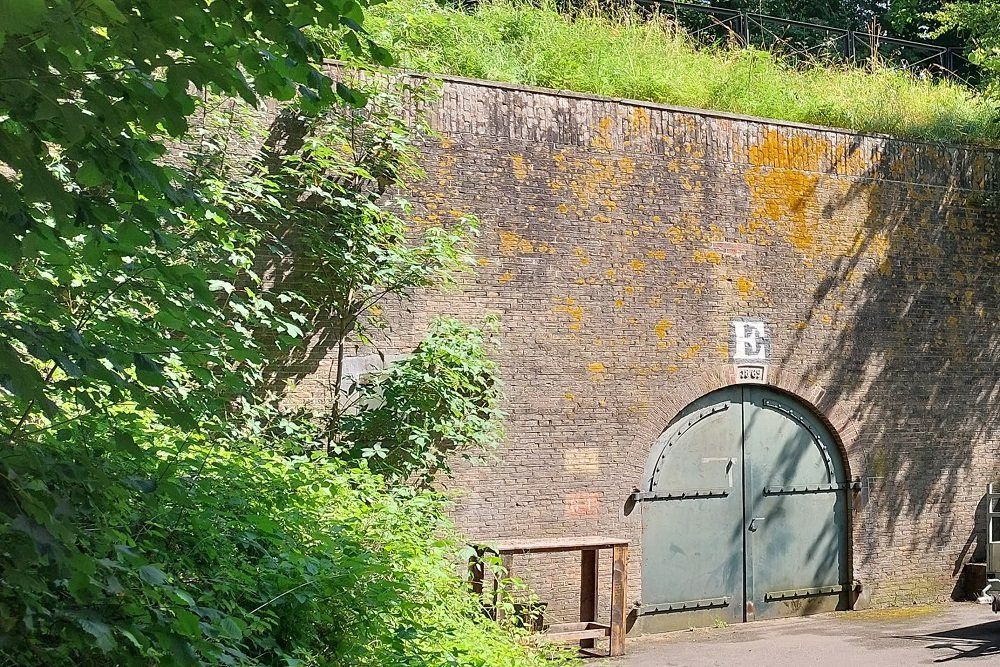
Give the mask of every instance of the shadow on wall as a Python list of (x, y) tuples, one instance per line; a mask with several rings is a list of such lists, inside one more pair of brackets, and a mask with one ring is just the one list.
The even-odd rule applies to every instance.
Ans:
[[(372, 167), (373, 176), (350, 172), (331, 183), (314, 183), (315, 177), (310, 173), (306, 177), (282, 175), (282, 160), (299, 152), (315, 130), (322, 133), (331, 120), (307, 119), (292, 113), (283, 113), (274, 120), (262, 148), (263, 162), (277, 185), (274, 193), (276, 209), (294, 214), (283, 220), (281, 214), (273, 216), (269, 251), (259, 254), (256, 269), (270, 290), (277, 294), (298, 294), (309, 300), (308, 306), (303, 309), (291, 304), (291, 310), (302, 310), (310, 316), (302, 328), (306, 331), (304, 343), (281, 349), (272, 347), (265, 373), (266, 384), (270, 390), (318, 408), (331, 407), (336, 395), (339, 343), (346, 339), (343, 352), (347, 355), (343, 368), (345, 382), (383, 366), (375, 353), (363, 358), (356, 356), (364, 346), (360, 340), (352, 340), (350, 334), (357, 329), (351, 318), (342, 318), (347, 322), (342, 331), (340, 314), (348, 303), (356, 300), (336, 261), (328, 261), (318, 247), (334, 247), (344, 241), (334, 236), (330, 203), (313, 191), (312, 187), (342, 187), (357, 197), (351, 201), (354, 206), (381, 198), (387, 187)], [(390, 295), (382, 295), (379, 301), (401, 311), (407, 311), (404, 299)], [(355, 149), (354, 160), (363, 160), (362, 151), (371, 149), (368, 145)], [(353, 318), (361, 321), (368, 314)], [(333, 134), (330, 142), (340, 138)]]
[[(268, 231), (272, 241), (267, 251), (259, 254), (255, 269), (263, 278), (269, 290), (278, 294), (305, 293), (312, 299), (318, 299), (308, 310), (312, 319), (307, 323), (309, 336), (305, 344), (280, 350), (273, 346), (270, 354), (271, 362), (264, 368), (266, 387), (280, 395), (286, 394), (289, 381), (296, 384), (309, 377), (316, 377), (339, 337), (329, 303), (325, 303), (325, 291), (316, 287), (322, 284), (322, 272), (305, 260), (301, 237), (292, 222), (284, 221)], [(280, 168), (284, 157), (295, 153), (302, 148), (308, 134), (308, 126), (301, 118), (291, 112), (283, 112), (273, 120), (261, 149), (262, 162), (270, 173), (276, 173)], [(309, 402), (319, 405), (328, 405), (333, 401), (333, 376), (321, 382), (323, 395), (314, 393), (308, 397)], [(300, 202), (293, 200), (298, 194), (288, 190), (276, 193), (277, 205), (287, 209), (297, 207)], [(331, 364), (328, 370), (332, 373), (335, 367)]]
[[(855, 471), (871, 489), (855, 537), (856, 568), (889, 569), (888, 579), (925, 574), (931, 579), (959, 573), (965, 561), (984, 558), (985, 504), (979, 501), (1000, 469), (998, 454), (1000, 418), (1000, 331), (998, 327), (998, 272), (1000, 265), (997, 206), (983, 193), (990, 174), (983, 156), (954, 149), (888, 142), (863, 177), (825, 204), (822, 219), (840, 225), (845, 211), (867, 211), (862, 220), (846, 223), (858, 230), (851, 251), (839, 255), (816, 289), (806, 322), (796, 333), (781, 364), (791, 363), (798, 354), (815, 360), (805, 374), (820, 379), (827, 392), (821, 402), (849, 406), (859, 433), (851, 455)], [(803, 351), (817, 344), (814, 332), (826, 329), (833, 344), (817, 353)], [(849, 152), (869, 150), (860, 138)], [(935, 187), (903, 183), (907, 179), (935, 183)], [(974, 519), (968, 513), (978, 503)]]

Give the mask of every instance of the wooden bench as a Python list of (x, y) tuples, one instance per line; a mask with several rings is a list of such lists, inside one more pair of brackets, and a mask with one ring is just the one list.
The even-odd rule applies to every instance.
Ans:
[[(482, 595), (485, 572), (482, 558), (487, 552), (499, 555), (508, 574), (512, 571), (513, 557), (520, 554), (552, 553), (581, 551), (580, 596), (580, 622), (552, 625), (543, 632), (543, 636), (554, 641), (579, 641), (582, 649), (594, 648), (595, 639), (609, 638), (609, 656), (624, 655), (627, 577), (628, 540), (601, 536), (514, 541), (489, 545), (475, 544), (476, 554), (470, 562), (471, 581), (474, 591)], [(599, 623), (597, 618), (598, 604), (598, 553), (604, 549), (611, 549), (613, 558), (610, 615), (609, 624)]]

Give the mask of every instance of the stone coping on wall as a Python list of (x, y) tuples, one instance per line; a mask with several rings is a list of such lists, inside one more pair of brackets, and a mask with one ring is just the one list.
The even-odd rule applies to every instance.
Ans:
[[(572, 146), (583, 146), (615, 152), (623, 151), (661, 153), (663, 148), (654, 141), (628, 141), (623, 138), (630, 130), (622, 120), (631, 115), (623, 107), (650, 119), (653, 115), (673, 117), (671, 123), (661, 123), (662, 136), (670, 134), (680, 118), (690, 118), (683, 130), (683, 140), (689, 143), (715, 143), (729, 155), (713, 157), (737, 164), (747, 164), (747, 146), (756, 143), (767, 127), (788, 130), (808, 141), (810, 137), (823, 138), (840, 152), (818, 162), (815, 172), (986, 192), (1000, 191), (1000, 147), (940, 142), (731, 113), (569, 91), (450, 75), (433, 74), (402, 70), (391, 70), (393, 76), (485, 91), (493, 91), (498, 96), (520, 95), (523, 101), (535, 97), (557, 98), (556, 104), (508, 106), (499, 110), (487, 106), (482, 98), (475, 103), (485, 107), (478, 126), (446, 127), (431, 125), (435, 131), (458, 134), (468, 133)], [(553, 117), (546, 118), (520, 116), (529, 123), (514, 124), (518, 113), (533, 106), (559, 110)], [(597, 123), (576, 118), (589, 104), (597, 115), (614, 123), (602, 136)], [(877, 165), (865, 173), (852, 172), (851, 161)], [(342, 63), (329, 60), (325, 63), (332, 72), (345, 67)], [(498, 123), (501, 114), (506, 116), (507, 124)], [(797, 171), (810, 171), (797, 164)]]

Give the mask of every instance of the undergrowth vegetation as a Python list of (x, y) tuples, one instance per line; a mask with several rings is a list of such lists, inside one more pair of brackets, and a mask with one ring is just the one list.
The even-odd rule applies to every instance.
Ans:
[(48, 519), (36, 522), (24, 515), (3, 531), (0, 649), (1, 664), (164, 664), (399, 665), (472, 665), (517, 667), (543, 663), (542, 656), (518, 645), (512, 633), (487, 620), (456, 571), (457, 533), (444, 516), (444, 499), (430, 491), (389, 484), (365, 468), (325, 456), (313, 421), (291, 418), (266, 402), (233, 412), (229, 436), (204, 437), (157, 424), (150, 414), (130, 415), (131, 434), (140, 445), (126, 448), (114, 434), (118, 421), (90, 417), (77, 429), (25, 444), (17, 454), (4, 456), (5, 475), (16, 471), (18, 485), (35, 492), (17, 496), (41, 506), (23, 506), (27, 514)]
[[(517, 0), (485, 0), (464, 11), (429, 0), (391, 0), (386, 5), (373, 9), (366, 24), (377, 38), (394, 44), (399, 66), (417, 71), (464, 76), (750, 115), (932, 140), (995, 143), (1000, 135), (997, 108), (966, 87), (950, 82), (925, 80), (901, 71), (882, 67), (852, 68), (822, 62), (804, 70), (787, 66), (766, 52), (749, 49), (700, 49), (665, 16), (649, 18), (625, 9), (609, 13), (586, 8), (570, 18), (543, 0), (540, 6)], [(349, 57), (345, 50), (335, 50), (342, 57)]]

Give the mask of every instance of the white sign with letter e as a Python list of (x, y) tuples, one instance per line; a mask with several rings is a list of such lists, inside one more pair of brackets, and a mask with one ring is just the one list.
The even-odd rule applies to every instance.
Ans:
[(769, 339), (765, 322), (750, 320), (737, 320), (732, 322), (731, 356), (735, 366), (736, 377), (739, 382), (760, 383), (767, 383), (767, 364), (769, 353)]

